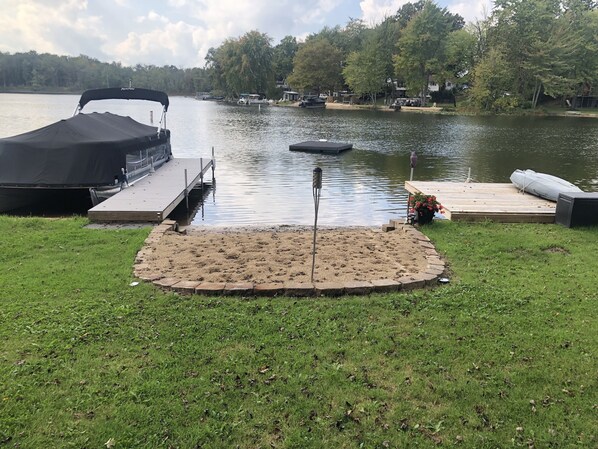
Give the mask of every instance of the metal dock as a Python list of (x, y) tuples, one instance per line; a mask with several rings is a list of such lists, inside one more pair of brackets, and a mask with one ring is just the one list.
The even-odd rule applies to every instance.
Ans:
[(214, 177), (214, 160), (203, 158), (173, 158), (153, 173), (97, 205), (88, 211), (88, 218), (94, 222), (160, 222), (166, 218), (178, 204), (186, 198), (191, 190), (199, 183), (203, 183), (206, 172), (212, 170), (212, 181)]
[(411, 193), (420, 192), (426, 194), (435, 195), (445, 211), (446, 218), (455, 221), (480, 221), (489, 220), (506, 223), (555, 223), (556, 203), (528, 194), (521, 193), (512, 183), (481, 183), (405, 181), (405, 189)]

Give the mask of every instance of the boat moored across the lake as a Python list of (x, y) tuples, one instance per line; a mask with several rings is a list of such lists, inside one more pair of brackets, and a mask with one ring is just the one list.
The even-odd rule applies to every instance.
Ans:
[(269, 101), (264, 97), (258, 94), (240, 94), (240, 97), (236, 104), (243, 106), (262, 105), (268, 105)]
[(299, 107), (308, 109), (312, 109), (325, 108), (326, 106), (326, 100), (322, 98), (314, 96), (307, 96), (309, 97), (304, 97), (299, 103)]

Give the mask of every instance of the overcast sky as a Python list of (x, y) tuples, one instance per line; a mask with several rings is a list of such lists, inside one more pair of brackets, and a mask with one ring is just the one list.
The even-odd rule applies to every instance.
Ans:
[[(276, 46), (284, 36), (291, 35), (300, 39), (327, 26), (346, 25), (350, 19), (363, 19), (367, 25), (378, 24), (384, 17), (396, 12), (407, 0), (4, 0), (0, 0), (0, 51), (13, 53), (34, 50), (40, 53), (77, 56), (83, 54), (104, 62), (116, 61), (128, 66), (137, 64), (172, 65), (182, 68), (203, 67), (205, 54), (210, 47), (217, 47), (227, 38), (240, 36), (253, 29), (268, 34)], [(437, 0), (437, 4), (463, 16), (467, 22), (483, 17), (485, 9), (489, 14), (492, 0)]]

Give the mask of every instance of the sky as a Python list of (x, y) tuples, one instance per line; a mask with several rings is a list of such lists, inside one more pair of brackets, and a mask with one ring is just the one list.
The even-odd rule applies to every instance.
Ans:
[[(373, 26), (398, 10), (407, 0), (0, 0), (0, 52), (11, 53), (32, 51), (71, 56), (85, 55), (106, 62), (118, 62), (125, 66), (133, 66), (137, 64), (162, 66), (173, 65), (180, 68), (204, 67), (207, 49), (220, 46), (226, 38), (237, 38), (254, 29), (272, 38), (272, 45), (278, 44), (283, 37), (290, 35), (301, 39), (326, 27), (344, 26), (352, 19), (361, 19), (369, 26)], [(436, 0), (436, 4), (462, 16), (467, 22), (482, 18), (491, 11), (491, 0)]]

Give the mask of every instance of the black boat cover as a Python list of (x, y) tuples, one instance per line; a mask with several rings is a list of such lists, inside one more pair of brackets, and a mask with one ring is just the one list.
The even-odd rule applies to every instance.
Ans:
[(121, 168), (126, 166), (126, 154), (138, 154), (142, 150), (168, 141), (168, 130), (158, 135), (158, 128), (139, 123), (131, 118), (109, 113), (95, 113), (79, 114), (72, 117), (30, 132), (11, 137), (0, 139), (0, 186), (65, 187), (87, 187), (114, 184), (114, 177), (121, 173)]
[(169, 104), (169, 99), (167, 94), (163, 92), (149, 89), (137, 88), (130, 87), (128, 88), (124, 87), (122, 88), (113, 88), (93, 89), (85, 91), (82, 95), (79, 101), (79, 108), (82, 109), (88, 102), (98, 100), (112, 99), (143, 100), (152, 101), (161, 103), (167, 112)]

